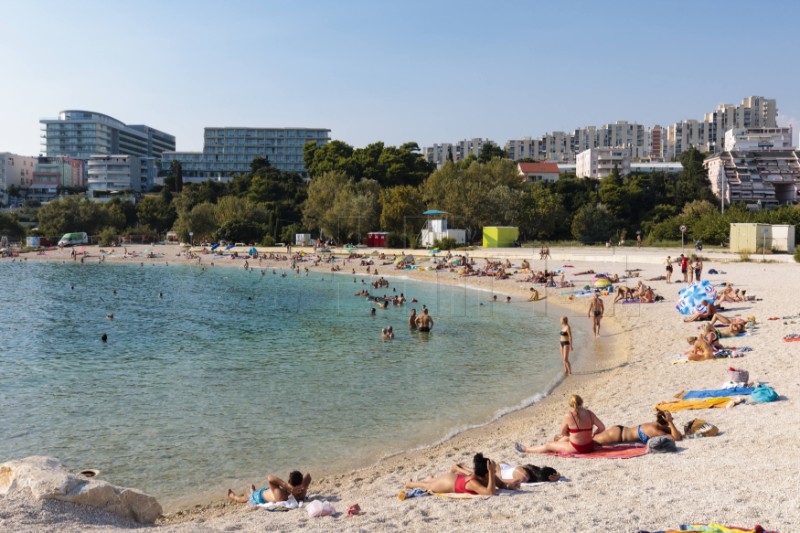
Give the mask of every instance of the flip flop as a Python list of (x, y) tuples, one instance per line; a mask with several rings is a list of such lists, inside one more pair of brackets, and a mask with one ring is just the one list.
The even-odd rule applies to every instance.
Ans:
[(516, 451), (522, 454), (526, 453), (521, 443), (516, 441), (514, 447)]

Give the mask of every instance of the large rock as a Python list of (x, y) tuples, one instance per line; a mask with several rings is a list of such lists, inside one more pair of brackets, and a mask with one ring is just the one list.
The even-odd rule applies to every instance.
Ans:
[(151, 524), (162, 514), (162, 508), (155, 498), (138, 490), (116, 486), (101, 480), (91, 479), (69, 472), (58, 459), (41, 456), (34, 456), (23, 459), (11, 461), (0, 464), (0, 495), (29, 490), (33, 497), (39, 500), (46, 499), (55, 499), (99, 508), (123, 517), (130, 518), (141, 523)]

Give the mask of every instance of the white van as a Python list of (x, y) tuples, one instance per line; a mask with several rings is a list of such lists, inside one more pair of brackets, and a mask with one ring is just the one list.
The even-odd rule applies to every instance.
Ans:
[(83, 244), (88, 244), (89, 241), (87, 233), (83, 232), (77, 233), (67, 233), (62, 237), (58, 243), (58, 246), (73, 246)]

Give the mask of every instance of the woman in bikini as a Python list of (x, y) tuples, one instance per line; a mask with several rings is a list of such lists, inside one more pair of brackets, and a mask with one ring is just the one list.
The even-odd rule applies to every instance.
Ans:
[(473, 469), (471, 475), (459, 472), (454, 468), (449, 472), (436, 478), (430, 477), (420, 482), (408, 481), (405, 486), (407, 490), (416, 488), (437, 493), (447, 493), (481, 495), (495, 495), (497, 489), (495, 472), (496, 464), (490, 459), (484, 457), (482, 453), (477, 453), (473, 459)]
[(718, 350), (723, 348), (720, 342), (720, 334), (712, 324), (708, 323), (704, 326), (704, 330), (702, 338), (713, 348)]
[(679, 441), (683, 438), (681, 434), (674, 424), (671, 413), (667, 411), (658, 411), (656, 417), (656, 421), (642, 424), (635, 427), (627, 427), (620, 425), (616, 425), (598, 434), (594, 437), (594, 441), (598, 444), (632, 443), (639, 442), (646, 444), (649, 439), (660, 436), (671, 436), (675, 441)]
[[(498, 488), (505, 489), (514, 490), (518, 489), (520, 484), (525, 483), (556, 482), (562, 477), (556, 470), (550, 467), (540, 467), (535, 465), (529, 464), (514, 467), (514, 466), (501, 463), (495, 465), (495, 483)], [(461, 464), (455, 464), (450, 471), (465, 474), (468, 476), (473, 476), (473, 470)]]
[(560, 348), (566, 375), (572, 375), (571, 369), (571, 365), (569, 361), (569, 354), (572, 349), (572, 340), (571, 329), (568, 323), (568, 317), (564, 316), (561, 320), (562, 327), (560, 333)]
[(515, 449), (522, 453), (546, 453), (550, 452), (563, 453), (589, 453), (595, 450), (594, 436), (605, 431), (605, 426), (592, 411), (583, 407), (583, 399), (577, 395), (572, 395), (569, 399), (570, 410), (563, 417), (560, 433), (554, 440), (538, 447), (527, 447), (518, 442), (515, 445)]
[(666, 281), (668, 285), (670, 282), (673, 271), (672, 261), (670, 256), (668, 256), (666, 260)]

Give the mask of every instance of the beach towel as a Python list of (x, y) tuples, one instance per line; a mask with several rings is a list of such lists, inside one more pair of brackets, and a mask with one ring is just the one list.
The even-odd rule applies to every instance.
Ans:
[(790, 334), (786, 336), (785, 335), (784, 340), (786, 342), (795, 342), (800, 341), (800, 335), (796, 334)]
[(262, 504), (258, 504), (257, 507), (270, 511), (274, 512), (287, 511), (291, 510), (296, 509), (302, 506), (302, 502), (298, 502), (293, 495), (289, 495), (289, 497), (286, 501), (278, 502), (269, 502)]
[(662, 402), (655, 406), (655, 410), (667, 411), (672, 412), (684, 410), (706, 409), (713, 408), (725, 408), (732, 407), (747, 400), (741, 397), (720, 397), (699, 399), (681, 400), (666, 402)]
[(694, 399), (727, 397), (741, 395), (751, 395), (754, 389), (746, 387), (736, 387), (732, 388), (711, 390), (693, 390), (678, 395), (677, 398), (685, 400)]
[(680, 531), (699, 531), (709, 533), (776, 533), (778, 532), (765, 530), (759, 525), (757, 525), (752, 528), (746, 528), (735, 526), (725, 526), (715, 523), (711, 523), (707, 524), (702, 524), (680, 525)]
[(642, 445), (619, 445), (613, 446), (601, 445), (596, 447), (594, 451), (589, 453), (561, 452), (549, 452), (548, 455), (572, 458), (612, 459), (623, 459), (641, 456), (648, 452), (647, 447)]

